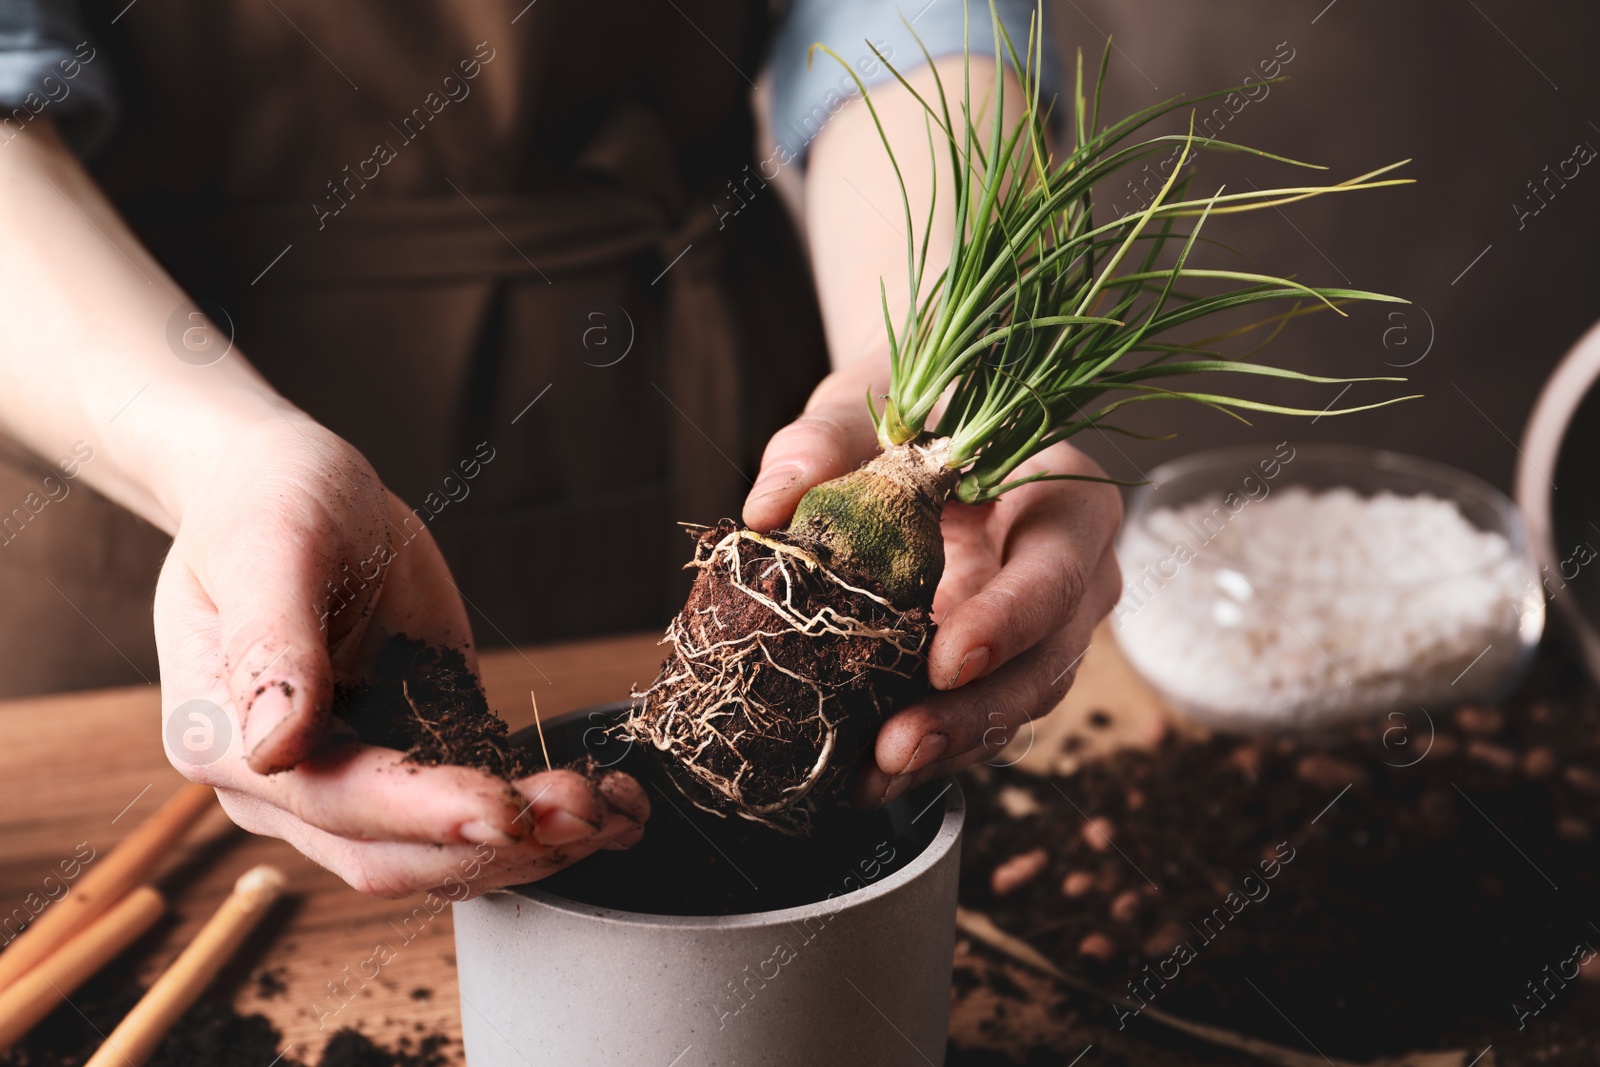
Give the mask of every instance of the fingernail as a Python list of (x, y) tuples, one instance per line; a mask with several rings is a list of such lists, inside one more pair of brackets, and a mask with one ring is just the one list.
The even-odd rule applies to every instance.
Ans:
[(858, 811), (870, 811), (876, 808), (882, 793), (882, 788), (875, 784), (876, 779), (883, 778), (887, 783), (887, 777), (875, 767), (869, 768), (863, 766), (850, 788), (851, 806)]
[(534, 836), (541, 844), (552, 847), (570, 843), (592, 836), (598, 831), (599, 826), (588, 822), (563, 809), (556, 809), (540, 816), (535, 823)]
[(991, 650), (986, 646), (979, 646), (968, 653), (963, 659), (944, 687), (948, 690), (980, 677), (990, 662)]
[(458, 834), (465, 841), (475, 844), (511, 844), (516, 840), (513, 836), (485, 821), (476, 820), (467, 822), (458, 827)]
[(912, 776), (908, 774), (902, 774), (891, 777), (878, 804), (879, 808), (889, 804), (908, 790), (912, 784)]
[(651, 805), (644, 791), (628, 776), (620, 772), (611, 772), (602, 778), (599, 785), (600, 791), (612, 811), (623, 815), (635, 823), (643, 825), (651, 816)]
[(285, 682), (272, 682), (260, 687), (245, 712), (243, 728), (243, 740), (248, 762), (254, 770), (261, 772), (259, 753), (282, 727), (289, 717), (292, 710), (290, 694), (292, 690)]
[(933, 763), (944, 754), (948, 746), (949, 738), (945, 733), (934, 732), (923, 736), (901, 772), (901, 776), (907, 776)]
[(750, 492), (749, 499), (755, 499), (787, 487), (793, 483), (802, 473), (802, 468), (795, 464), (784, 464), (762, 472)]

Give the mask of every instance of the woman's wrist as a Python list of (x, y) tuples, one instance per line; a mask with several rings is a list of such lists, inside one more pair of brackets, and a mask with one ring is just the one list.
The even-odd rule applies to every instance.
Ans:
[(328, 432), (266, 385), (247, 366), (218, 376), (228, 380), (199, 383), (178, 378), (151, 382), (107, 428), (104, 441), (111, 461), (107, 474), (112, 483), (101, 487), (167, 533), (176, 533), (190, 504), (247, 441), (275, 423), (304, 437), (317, 437)]
[(195, 488), (240, 437), (267, 420), (306, 419), (273, 391), (237, 350), (196, 362), (188, 340), (194, 328), (216, 337), (213, 324), (189, 322), (196, 308), (139, 240), (46, 121), (0, 153), (0, 347), (0, 429), (49, 462), (73, 456), (86, 483), (168, 532), (175, 532)]

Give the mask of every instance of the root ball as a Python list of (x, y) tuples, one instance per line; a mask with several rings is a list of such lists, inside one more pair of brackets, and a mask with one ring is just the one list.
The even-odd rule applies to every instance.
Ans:
[(669, 775), (687, 799), (709, 812), (746, 818), (794, 835), (808, 834), (815, 815), (835, 799), (854, 765), (888, 714), (925, 690), (924, 654), (934, 629), (926, 609), (897, 610), (882, 590), (853, 585), (807, 550), (779, 535), (763, 535), (726, 521), (699, 535), (692, 565), (700, 570), (686, 605), (670, 626), (663, 642), (671, 649), (653, 686), (635, 697), (634, 709), (621, 730), (631, 739), (650, 743), (664, 755)]

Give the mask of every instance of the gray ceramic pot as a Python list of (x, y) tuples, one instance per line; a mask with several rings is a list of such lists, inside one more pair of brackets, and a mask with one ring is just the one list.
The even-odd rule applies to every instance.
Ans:
[[(589, 1064), (689, 1067), (764, 1065), (803, 1067), (925, 1067), (944, 1063), (963, 800), (955, 783), (940, 781), (901, 797), (880, 818), (835, 841), (819, 842), (785, 872), (785, 851), (754, 859), (726, 838), (719, 843), (685, 820), (684, 801), (651, 784), (652, 826), (662, 817), (676, 821), (676, 849), (752, 884), (744, 900), (776, 899), (793, 906), (713, 916), (656, 913), (605, 906), (621, 896), (648, 903), (653, 891), (649, 868), (602, 867), (623, 862), (622, 854), (606, 853), (553, 880), (455, 905), (456, 950), (465, 1046), (469, 1067), (578, 1067)], [(570, 753), (586, 747), (603, 762), (623, 762), (599, 727), (615, 712), (608, 707), (545, 726), (553, 748)]]

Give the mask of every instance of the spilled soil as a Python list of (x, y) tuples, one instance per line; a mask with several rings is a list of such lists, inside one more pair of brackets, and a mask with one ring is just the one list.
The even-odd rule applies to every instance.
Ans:
[[(283, 1036), (264, 1015), (240, 1013), (224, 1000), (202, 999), (179, 1020), (148, 1062), (149, 1067), (298, 1067), (442, 1067), (459, 1062), (456, 1039), (426, 1031), (400, 1038), (394, 1047), (381, 1046), (356, 1030), (345, 1028), (332, 1034), (318, 1060), (303, 1060), (284, 1050)], [(0, 1054), (0, 1067), (82, 1067), (146, 990), (131, 977), (132, 967), (115, 964), (88, 981), (73, 994), (71, 1004), (64, 1004), (9, 1050)]]
[[(1427, 1049), (1466, 1049), (1468, 1061), (1491, 1043), (1496, 1064), (1593, 1064), (1600, 1058), (1600, 870), (1594, 833), (1600, 825), (1600, 696), (1571, 662), (1546, 650), (1521, 696), (1502, 707), (1472, 706), (1392, 717), (1311, 743), (1218, 737), (1196, 742), (1170, 737), (1154, 751), (1126, 751), (1055, 779), (982, 767), (965, 780), (972, 812), (964, 854), (961, 899), (1087, 982), (1128, 1000), (1123, 1005), (1054, 988), (1055, 1012), (1071, 1014), (1075, 1036), (1061, 1052), (1098, 1040), (1097, 1052), (1173, 1046), (1174, 1035), (1143, 1016), (1142, 1005), (1308, 1051), (1357, 1060)], [(1253, 1062), (1234, 1053), (1206, 1052), (1203, 1062)], [(973, 963), (966, 982), (994, 993)], [(1158, 1062), (1137, 1052), (1125, 1062)], [(985, 1020), (998, 1038), (1006, 1024)]]
[[(454, 764), (479, 768), (508, 778), (537, 770), (507, 744), (508, 726), (491, 711), (483, 692), (460, 650), (434, 648), (401, 635), (391, 638), (383, 648), (373, 681), (337, 688), (334, 709), (367, 742), (401, 750), (410, 761), (423, 765)], [(179, 1020), (149, 1062), (152, 1067), (330, 1067), (442, 1067), (459, 1061), (456, 1039), (421, 1029), (388, 1048), (350, 1028), (333, 1033), (318, 1059), (304, 1060), (284, 1050), (282, 1036), (264, 1015), (239, 1013), (228, 1001), (219, 997), (200, 1001)], [(116, 960), (72, 994), (71, 1003), (63, 1005), (9, 1050), (0, 1052), (0, 1067), (76, 1067), (86, 1062), (146, 990), (133, 978), (134, 964)], [(258, 971), (250, 980), (257, 996), (273, 1000), (287, 992), (280, 968)]]

